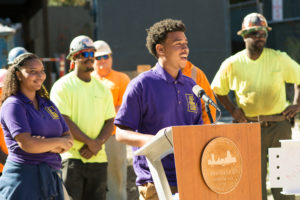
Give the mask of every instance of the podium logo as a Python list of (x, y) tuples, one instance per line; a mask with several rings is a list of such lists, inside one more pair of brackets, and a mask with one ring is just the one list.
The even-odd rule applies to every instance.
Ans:
[(202, 175), (207, 186), (213, 191), (217, 193), (222, 194), (228, 193), (234, 190), (238, 185), (240, 181), (242, 173), (242, 161), (240, 152), (238, 148), (233, 141), (227, 138), (223, 137), (218, 138), (214, 139), (208, 143), (203, 152), (201, 160), (201, 167)]
[(227, 150), (227, 155), (226, 157), (222, 159), (218, 158), (218, 160), (215, 160), (215, 158), (214, 154), (211, 154), (211, 159), (208, 160), (208, 165), (220, 165), (224, 166), (230, 164), (236, 163), (237, 162), (235, 157), (232, 157), (232, 156), (229, 150)]

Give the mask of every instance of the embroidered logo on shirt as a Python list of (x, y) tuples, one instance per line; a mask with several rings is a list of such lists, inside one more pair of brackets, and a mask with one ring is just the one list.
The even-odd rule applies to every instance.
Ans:
[(197, 105), (194, 101), (194, 96), (191, 94), (185, 94), (187, 102), (188, 108), (188, 112), (193, 112), (197, 113)]
[(59, 119), (59, 117), (54, 107), (52, 106), (50, 107), (45, 107), (45, 109), (50, 115), (53, 119)]

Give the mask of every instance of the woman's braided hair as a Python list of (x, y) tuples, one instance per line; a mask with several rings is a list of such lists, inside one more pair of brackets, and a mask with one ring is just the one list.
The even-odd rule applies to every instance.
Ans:
[[(16, 95), (20, 90), (20, 82), (18, 79), (16, 72), (20, 70), (23, 66), (24, 68), (28, 62), (35, 59), (40, 59), (38, 56), (32, 53), (25, 53), (15, 58), (15, 59), (13, 63), (9, 66), (7, 74), (5, 79), (2, 96), (1, 99), (1, 104), (9, 97), (13, 95)], [(37, 91), (37, 94), (44, 98), (48, 99), (49, 101), (49, 94), (43, 84), (41, 88), (41, 89)]]

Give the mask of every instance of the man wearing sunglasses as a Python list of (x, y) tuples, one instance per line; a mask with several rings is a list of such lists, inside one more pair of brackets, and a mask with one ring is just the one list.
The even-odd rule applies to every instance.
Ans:
[[(262, 188), (262, 199), (267, 200), (266, 184), (268, 148), (281, 146), (279, 140), (286, 139), (291, 139), (291, 123), (288, 121), (293, 118), (300, 110), (300, 97), (298, 84), (300, 84), (300, 66), (285, 53), (268, 48), (265, 48), (268, 34), (271, 29), (268, 25), (266, 19), (261, 14), (255, 13), (251, 13), (244, 18), (242, 25), (242, 30), (238, 31), (238, 35), (242, 36), (245, 43), (246, 48), (227, 59), (223, 62), (212, 83), (212, 87), (219, 100), (230, 113), (236, 122), (240, 123), (253, 122), (260, 122), (261, 126), (261, 156)], [(285, 83), (295, 83), (295, 98), (292, 105), (288, 105), (286, 98)], [(285, 196), (280, 193), (281, 188), (273, 188), (272, 193), (275, 200), (281, 199), (294, 199), (294, 196)], [(229, 90), (234, 90), (237, 105), (233, 104), (228, 95)]]
[[(130, 81), (129, 77), (124, 73), (116, 71), (112, 69), (113, 60), (111, 48), (105, 41), (100, 40), (93, 43), (96, 49), (95, 55), (94, 70), (95, 71), (91, 74), (99, 80), (111, 90), (113, 97), (114, 104), (116, 112), (118, 112), (120, 106), (121, 106), (123, 95), (127, 86)], [(116, 199), (121, 200), (127, 200), (127, 162), (126, 145), (122, 143), (117, 142), (115, 136), (115, 128), (113, 134), (108, 140), (105, 145), (106, 149), (105, 147), (108, 162), (107, 179), (108, 190), (107, 195), (107, 199), (110, 200)]]
[(93, 68), (95, 48), (92, 40), (86, 36), (78, 36), (71, 41), (69, 54), (67, 58), (71, 60), (71, 68), (73, 71), (61, 78), (53, 85), (50, 96), (51, 99), (59, 109), (68, 125), (74, 138), (74, 145), (69, 151), (62, 155), (63, 163), (63, 178), (67, 191), (73, 200), (97, 199), (106, 200), (107, 176), (107, 161), (104, 144), (112, 134), (113, 128), (113, 122), (115, 115), (115, 110), (113, 104), (113, 99), (110, 90), (93, 77), (91, 75)]

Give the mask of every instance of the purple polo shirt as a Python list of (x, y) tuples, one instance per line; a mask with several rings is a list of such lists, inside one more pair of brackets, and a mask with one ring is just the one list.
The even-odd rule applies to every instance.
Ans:
[[(201, 101), (192, 93), (192, 88), (196, 83), (190, 78), (183, 75), (180, 70), (176, 80), (173, 78), (157, 63), (155, 68), (149, 71), (143, 73), (130, 82), (123, 97), (123, 102), (118, 112), (114, 122), (117, 126), (120, 125), (126, 126), (137, 132), (155, 135), (160, 129), (171, 126), (180, 125), (189, 125), (202, 124)], [(153, 182), (147, 162), (144, 156), (135, 156), (133, 163), (134, 169), (137, 176), (137, 185), (141, 185), (148, 182)], [(175, 168), (174, 155), (171, 154), (161, 160), (170, 185), (175, 186), (177, 185)], [(138, 147), (133, 147), (134, 152)]]
[(61, 158), (59, 154), (51, 153), (50, 152), (37, 154), (28, 153), (22, 150), (14, 138), (16, 136), (21, 133), (28, 132), (32, 135), (40, 136), (44, 136), (45, 138), (58, 137), (62, 135), (65, 132), (69, 130), (63, 118), (59, 112), (56, 106), (49, 100), (44, 99), (37, 95), (37, 98), (39, 106), (39, 110), (36, 110), (33, 105), (32, 101), (27, 98), (23, 93), (19, 92), (15, 96), (11, 96), (5, 100), (1, 108), (0, 118), (2, 126), (4, 133), (5, 141), (8, 148), (9, 154), (8, 159), (19, 163), (34, 164), (38, 164), (43, 162), (47, 164), (56, 169), (61, 169)]

